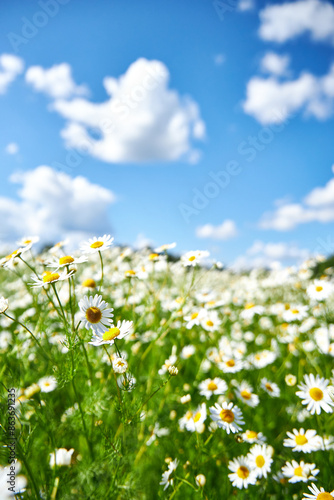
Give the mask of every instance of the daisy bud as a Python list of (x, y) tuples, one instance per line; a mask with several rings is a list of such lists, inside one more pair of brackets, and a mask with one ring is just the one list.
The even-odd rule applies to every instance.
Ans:
[(288, 386), (294, 386), (296, 384), (297, 380), (295, 376), (291, 374), (289, 374), (285, 376), (285, 381)]
[(206, 482), (206, 478), (203, 474), (199, 474), (195, 477), (196, 483), (197, 485), (201, 487), (205, 487), (204, 486)]
[(171, 376), (176, 376), (178, 374), (178, 370), (176, 366), (172, 365), (169, 368), (168, 366), (168, 371)]

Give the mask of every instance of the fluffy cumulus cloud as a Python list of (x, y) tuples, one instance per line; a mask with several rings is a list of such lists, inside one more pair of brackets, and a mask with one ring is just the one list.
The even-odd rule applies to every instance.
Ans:
[(277, 76), (271, 76), (267, 78), (259, 77), (258, 76), (251, 78), (247, 85), (247, 94), (245, 102), (243, 104), (243, 108), (246, 113), (252, 116), (262, 124), (278, 123), (285, 120), (294, 113), (301, 111), (306, 116), (311, 116), (321, 120), (325, 120), (334, 114), (334, 64), (332, 64), (327, 74), (323, 76), (318, 77), (308, 72), (303, 72), (298, 78), (289, 80), (282, 80)]
[(141, 58), (131, 64), (125, 73), (118, 78), (106, 77), (103, 82), (108, 98), (105, 102), (96, 103), (84, 98), (58, 99), (52, 104), (52, 108), (68, 121), (61, 133), (68, 147), (87, 151), (94, 157), (109, 163), (163, 161), (171, 161), (184, 158), (192, 162), (197, 161), (199, 156), (192, 144), (194, 140), (203, 140), (205, 133), (205, 126), (196, 103), (190, 97), (181, 97), (176, 91), (169, 89), (169, 72), (165, 65), (158, 61), (151, 61)]
[(276, 268), (284, 265), (302, 261), (306, 259), (310, 256), (310, 252), (306, 249), (299, 248), (296, 244), (292, 243), (279, 242), (275, 243), (265, 243), (261, 241), (255, 241), (253, 245), (247, 250), (245, 254), (237, 258), (231, 267), (238, 270), (244, 269), (264, 267), (265, 268)]
[(9, 86), (16, 78), (19, 74), (23, 72), (24, 66), (23, 60), (16, 56), (9, 54), (2, 54), (0, 57), (0, 94), (5, 94)]
[(278, 76), (283, 76), (287, 74), (288, 69), (290, 62), (290, 57), (287, 55), (280, 55), (273, 52), (267, 52), (264, 56), (261, 61), (261, 69), (263, 72)]
[(25, 77), (26, 82), (33, 87), (35, 91), (44, 93), (51, 97), (56, 99), (69, 98), (73, 96), (87, 94), (87, 88), (83, 85), (78, 85), (73, 81), (71, 66), (66, 63), (61, 63), (63, 64), (55, 65), (48, 69), (45, 69), (40, 66), (30, 66), (26, 72)]
[(76, 243), (89, 236), (103, 234), (111, 230), (108, 214), (109, 207), (115, 200), (114, 193), (103, 187), (92, 183), (84, 177), (80, 176), (73, 178), (63, 172), (59, 172), (48, 166), (40, 166), (33, 170), (14, 174), (10, 177), (11, 182), (17, 183), (21, 186), (18, 192), (18, 200), (4, 197), (0, 197), (0, 217), (1, 223), (0, 240), (4, 243), (13, 243), (13, 241), (26, 235), (39, 235), (42, 243), (52, 243), (67, 237)]
[(295, 38), (304, 34), (308, 34), (312, 40), (334, 43), (334, 6), (329, 2), (321, 0), (298, 0), (279, 4), (269, 5), (260, 12), (260, 21), (259, 36), (264, 40), (282, 43)]
[(234, 221), (227, 219), (221, 225), (215, 226), (211, 224), (207, 224), (196, 228), (196, 236), (199, 238), (209, 238), (219, 240), (227, 240), (236, 237), (238, 233), (236, 225)]
[(264, 214), (259, 224), (261, 229), (268, 229), (280, 231), (286, 231), (291, 230), (301, 224), (313, 222), (328, 223), (334, 221), (334, 179), (332, 179), (323, 187), (318, 187), (313, 189), (304, 199), (301, 203), (284, 203), (273, 212), (269, 212)]

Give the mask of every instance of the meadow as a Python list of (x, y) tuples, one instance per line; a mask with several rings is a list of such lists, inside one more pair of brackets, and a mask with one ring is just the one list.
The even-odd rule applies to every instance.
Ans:
[(207, 252), (189, 252), (178, 258), (173, 257), (173, 244), (139, 251), (114, 246), (111, 236), (106, 235), (85, 241), (75, 253), (69, 254), (63, 242), (39, 253), (34, 250), (37, 243), (34, 238), (22, 240), (17, 249), (0, 261), (0, 353), (1, 411), (0, 498), (61, 500), (84, 499), (188, 500), (197, 499), (301, 499), (329, 500), (334, 497), (334, 363), (334, 289), (332, 268), (324, 266), (316, 276), (314, 270), (321, 260), (315, 258), (293, 268), (236, 273), (208, 260)]

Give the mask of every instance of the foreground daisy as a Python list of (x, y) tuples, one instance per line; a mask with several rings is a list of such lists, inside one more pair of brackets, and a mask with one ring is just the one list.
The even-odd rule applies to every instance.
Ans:
[(181, 260), (182, 264), (186, 267), (191, 266), (193, 267), (201, 263), (203, 259), (209, 256), (209, 252), (207, 251), (202, 251), (196, 250), (198, 251), (192, 251), (188, 252), (181, 257)]
[(98, 238), (96, 237), (88, 239), (88, 242), (85, 242), (80, 245), (80, 250), (85, 254), (91, 254), (103, 251), (109, 248), (112, 244), (114, 240), (114, 238), (110, 236), (112, 235), (106, 235), (106, 234), (103, 236)]
[(250, 450), (247, 456), (248, 461), (250, 465), (254, 470), (257, 477), (261, 478), (262, 477), (267, 477), (267, 473), (269, 473), (271, 469), (271, 465), (273, 461), (271, 457), (271, 452), (269, 446), (256, 444)]
[(95, 346), (99, 346), (105, 344), (113, 345), (116, 340), (121, 340), (132, 331), (133, 321), (118, 321), (117, 326), (112, 325), (109, 329), (104, 330), (103, 332), (94, 330), (93, 337), (89, 343)]
[(329, 282), (322, 280), (315, 280), (314, 282), (307, 287), (307, 293), (310, 298), (314, 300), (321, 301), (325, 300), (333, 293), (334, 289), (333, 284)]
[(315, 476), (319, 473), (319, 469), (316, 469), (316, 466), (313, 462), (312, 464), (302, 461), (299, 463), (292, 459), (292, 463), (288, 462), (282, 467), (282, 472), (284, 476), (288, 478), (290, 483), (303, 482), (307, 482), (307, 481), (316, 479)]
[(204, 429), (204, 422), (207, 416), (206, 411), (206, 406), (203, 402), (197, 409), (193, 411), (189, 411), (179, 420), (179, 424), (181, 429), (185, 429), (191, 432), (197, 432), (201, 433)]
[(198, 387), (199, 389), (199, 394), (206, 397), (207, 401), (213, 395), (219, 395), (224, 394), (227, 390), (228, 389), (227, 385), (225, 381), (217, 377), (213, 379), (207, 379), (201, 382)]
[(218, 427), (224, 428), (229, 435), (230, 432), (234, 433), (239, 432), (241, 429), (240, 425), (244, 425), (244, 421), (240, 409), (232, 403), (223, 402), (221, 407), (217, 402), (214, 407), (210, 407), (210, 415), (212, 420), (217, 423)]
[(108, 308), (108, 304), (103, 300), (101, 295), (96, 294), (94, 297), (90, 296), (91, 297), (86, 296), (81, 299), (78, 304), (80, 309), (81, 313), (80, 319), (86, 329), (92, 329), (95, 335), (99, 334), (101, 335), (112, 326), (112, 322), (111, 318), (113, 317), (112, 308)]
[(247, 458), (243, 456), (241, 456), (229, 462), (228, 467), (233, 473), (227, 475), (232, 483), (232, 485), (240, 489), (249, 487), (247, 486), (256, 484), (256, 474), (254, 470), (252, 470)]
[(47, 264), (49, 268), (50, 267), (53, 267), (57, 269), (65, 267), (69, 265), (74, 265), (82, 263), (87, 261), (87, 257), (83, 256), (76, 258), (70, 255), (66, 255), (59, 258), (60, 259), (55, 259), (51, 261)]
[(305, 375), (304, 378), (305, 383), (302, 383), (297, 387), (302, 390), (296, 392), (296, 395), (302, 399), (302, 404), (307, 405), (307, 409), (313, 416), (315, 412), (318, 416), (321, 412), (322, 409), (327, 413), (332, 413), (333, 411), (332, 407), (334, 404), (328, 392), (327, 387), (329, 385), (329, 381), (324, 378), (321, 378), (318, 374), (315, 378), (313, 374)]
[(313, 482), (312, 485), (308, 487), (310, 491), (313, 494), (305, 493), (303, 499), (301, 500), (332, 500), (334, 497), (334, 490), (330, 493), (325, 491), (323, 487), (318, 488)]
[(321, 445), (321, 438), (316, 434), (316, 430), (310, 429), (305, 431), (302, 427), (299, 431), (297, 429), (293, 429), (292, 433), (287, 431), (288, 438), (284, 439), (283, 445), (286, 447), (291, 447), (292, 451), (308, 453), (315, 451), (319, 449)]
[(61, 273), (55, 272), (45, 271), (43, 274), (41, 279), (40, 279), (33, 275), (31, 277), (34, 282), (35, 283), (31, 283), (31, 286), (36, 287), (42, 287), (56, 282), (65, 280), (70, 278), (74, 272), (73, 270), (69, 273), (65, 272), (67, 271), (59, 272)]

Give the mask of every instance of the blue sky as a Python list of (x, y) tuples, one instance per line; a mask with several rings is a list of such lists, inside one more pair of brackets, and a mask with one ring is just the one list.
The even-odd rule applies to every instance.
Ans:
[[(0, 67), (0, 155), (1, 163), (0, 208), (2, 241), (7, 242), (34, 230), (46, 241), (61, 237), (61, 233), (79, 238), (98, 231), (112, 231), (118, 243), (131, 244), (152, 240), (156, 245), (176, 241), (179, 252), (197, 248), (210, 250), (212, 257), (226, 263), (269, 263), (276, 260), (288, 264), (316, 251), (331, 253), (334, 249), (331, 239), (334, 217), (334, 189), (332, 185), (334, 76), (333, 63), (334, 24), (327, 26), (334, 17), (332, 4), (318, 0), (272, 3), (231, 0), (231, 9), (222, 17), (222, 2), (163, 0), (119, 0), (92, 2), (81, 0), (28, 2), (3, 0), (0, 7), (0, 53), (18, 58), (16, 69), (5, 59)], [(109, 135), (99, 148), (100, 138), (104, 139), (97, 116), (98, 105), (110, 99), (103, 84), (104, 77), (114, 77), (121, 100), (126, 88), (130, 95), (136, 85), (143, 87), (143, 75), (153, 69), (152, 61), (160, 61), (169, 76), (155, 81), (154, 100), (146, 87), (140, 101), (123, 120), (116, 136)], [(75, 205), (75, 191), (61, 188), (50, 203), (38, 168), (41, 164), (52, 167), (48, 182), (55, 187), (59, 175), (86, 177), (90, 184), (99, 185), (113, 195), (96, 191), (97, 201), (90, 197), (87, 208), (93, 216), (80, 221), (80, 233), (67, 224), (73, 208), (74, 220), (79, 220), (81, 208)], [(216, 187), (217, 194), (210, 199), (204, 194), (212, 180), (209, 173), (225, 171), (230, 161), (238, 162), (238, 174), (231, 176), (227, 187)], [(78, 125), (91, 136), (95, 149), (88, 154), (77, 153), (75, 166), (66, 165), (66, 155), (75, 153), (79, 141)], [(68, 63), (70, 73), (62, 79), (56, 96), (57, 74), (47, 71), (64, 63)], [(201, 209), (193, 204), (195, 192), (207, 197)], [(287, 12), (293, 21), (290, 33), (283, 20)], [(63, 202), (68, 208), (66, 217), (58, 211)], [(1, 72), (12, 75), (1, 85)], [(307, 14), (304, 24), (299, 21), (301, 10)], [(146, 129), (142, 117), (146, 117), (153, 126)], [(180, 119), (183, 127), (170, 129)], [(252, 153), (244, 154), (246, 146), (254, 148)], [(277, 112), (284, 125), (277, 127)], [(119, 78), (128, 74), (127, 86)], [(22, 222), (13, 221), (13, 212)], [(60, 135), (71, 124), (73, 129)], [(249, 146), (255, 136), (256, 146)], [(39, 73), (30, 70), (40, 66)]]

